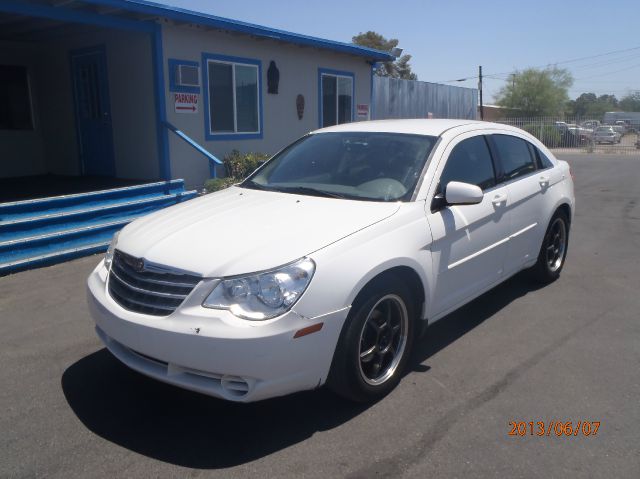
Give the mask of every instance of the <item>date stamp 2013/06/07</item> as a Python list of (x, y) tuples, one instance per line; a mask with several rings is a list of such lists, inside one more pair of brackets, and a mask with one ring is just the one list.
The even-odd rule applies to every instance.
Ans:
[(565, 421), (551, 420), (549, 421), (509, 421), (509, 436), (517, 436), (521, 437), (528, 436), (553, 436), (560, 437), (597, 436), (602, 421), (579, 420), (577, 421)]

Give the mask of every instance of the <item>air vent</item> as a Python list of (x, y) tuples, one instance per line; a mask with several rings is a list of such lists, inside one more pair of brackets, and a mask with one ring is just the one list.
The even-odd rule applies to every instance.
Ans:
[(189, 87), (200, 87), (199, 78), (199, 67), (194, 65), (188, 65), (180, 64), (177, 68), (177, 76), (176, 83), (178, 86)]

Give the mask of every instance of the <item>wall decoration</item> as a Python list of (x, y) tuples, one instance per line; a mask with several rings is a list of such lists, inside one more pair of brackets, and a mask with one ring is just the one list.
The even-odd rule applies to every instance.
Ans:
[(270, 94), (278, 94), (279, 79), (280, 75), (279, 71), (274, 61), (272, 60), (269, 65), (267, 72), (267, 76), (268, 92)]
[(304, 96), (302, 94), (298, 94), (296, 98), (296, 106), (298, 118), (300, 120), (303, 118), (305, 102)]

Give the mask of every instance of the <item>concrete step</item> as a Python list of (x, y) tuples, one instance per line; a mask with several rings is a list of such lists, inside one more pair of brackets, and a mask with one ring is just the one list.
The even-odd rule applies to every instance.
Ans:
[(25, 270), (49, 265), (62, 262), (81, 257), (105, 251), (108, 247), (110, 241), (102, 241), (104, 242), (91, 243), (76, 247), (54, 251), (41, 255), (4, 262), (0, 262), (0, 276)]
[(169, 182), (164, 182), (58, 197), (0, 204), (0, 276), (27, 269), (56, 263), (106, 250), (114, 233), (135, 219), (157, 210), (197, 197), (197, 191), (185, 191), (182, 179)]
[(193, 198), (198, 194), (194, 191), (188, 191), (174, 194), (156, 196), (128, 201), (122, 201), (83, 208), (76, 208), (70, 211), (53, 212), (32, 217), (25, 217), (7, 221), (0, 221), (0, 242), (4, 242), (17, 239), (31, 237), (54, 232), (74, 229), (84, 226), (96, 225), (108, 221), (114, 221), (125, 216), (140, 215)]
[(167, 195), (180, 193), (184, 191), (184, 181), (180, 180), (165, 181), (83, 193), (4, 203), (0, 203), (0, 223), (27, 218), (50, 215), (56, 213), (62, 213), (94, 207), (99, 207), (124, 202), (129, 202), (135, 199), (149, 199)]

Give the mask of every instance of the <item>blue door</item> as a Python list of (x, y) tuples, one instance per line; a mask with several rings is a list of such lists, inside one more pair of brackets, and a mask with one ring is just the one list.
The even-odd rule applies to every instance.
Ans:
[(108, 85), (106, 58), (104, 49), (95, 49), (78, 51), (71, 54), (71, 61), (79, 152), (82, 174), (87, 175), (115, 176), (112, 127)]

